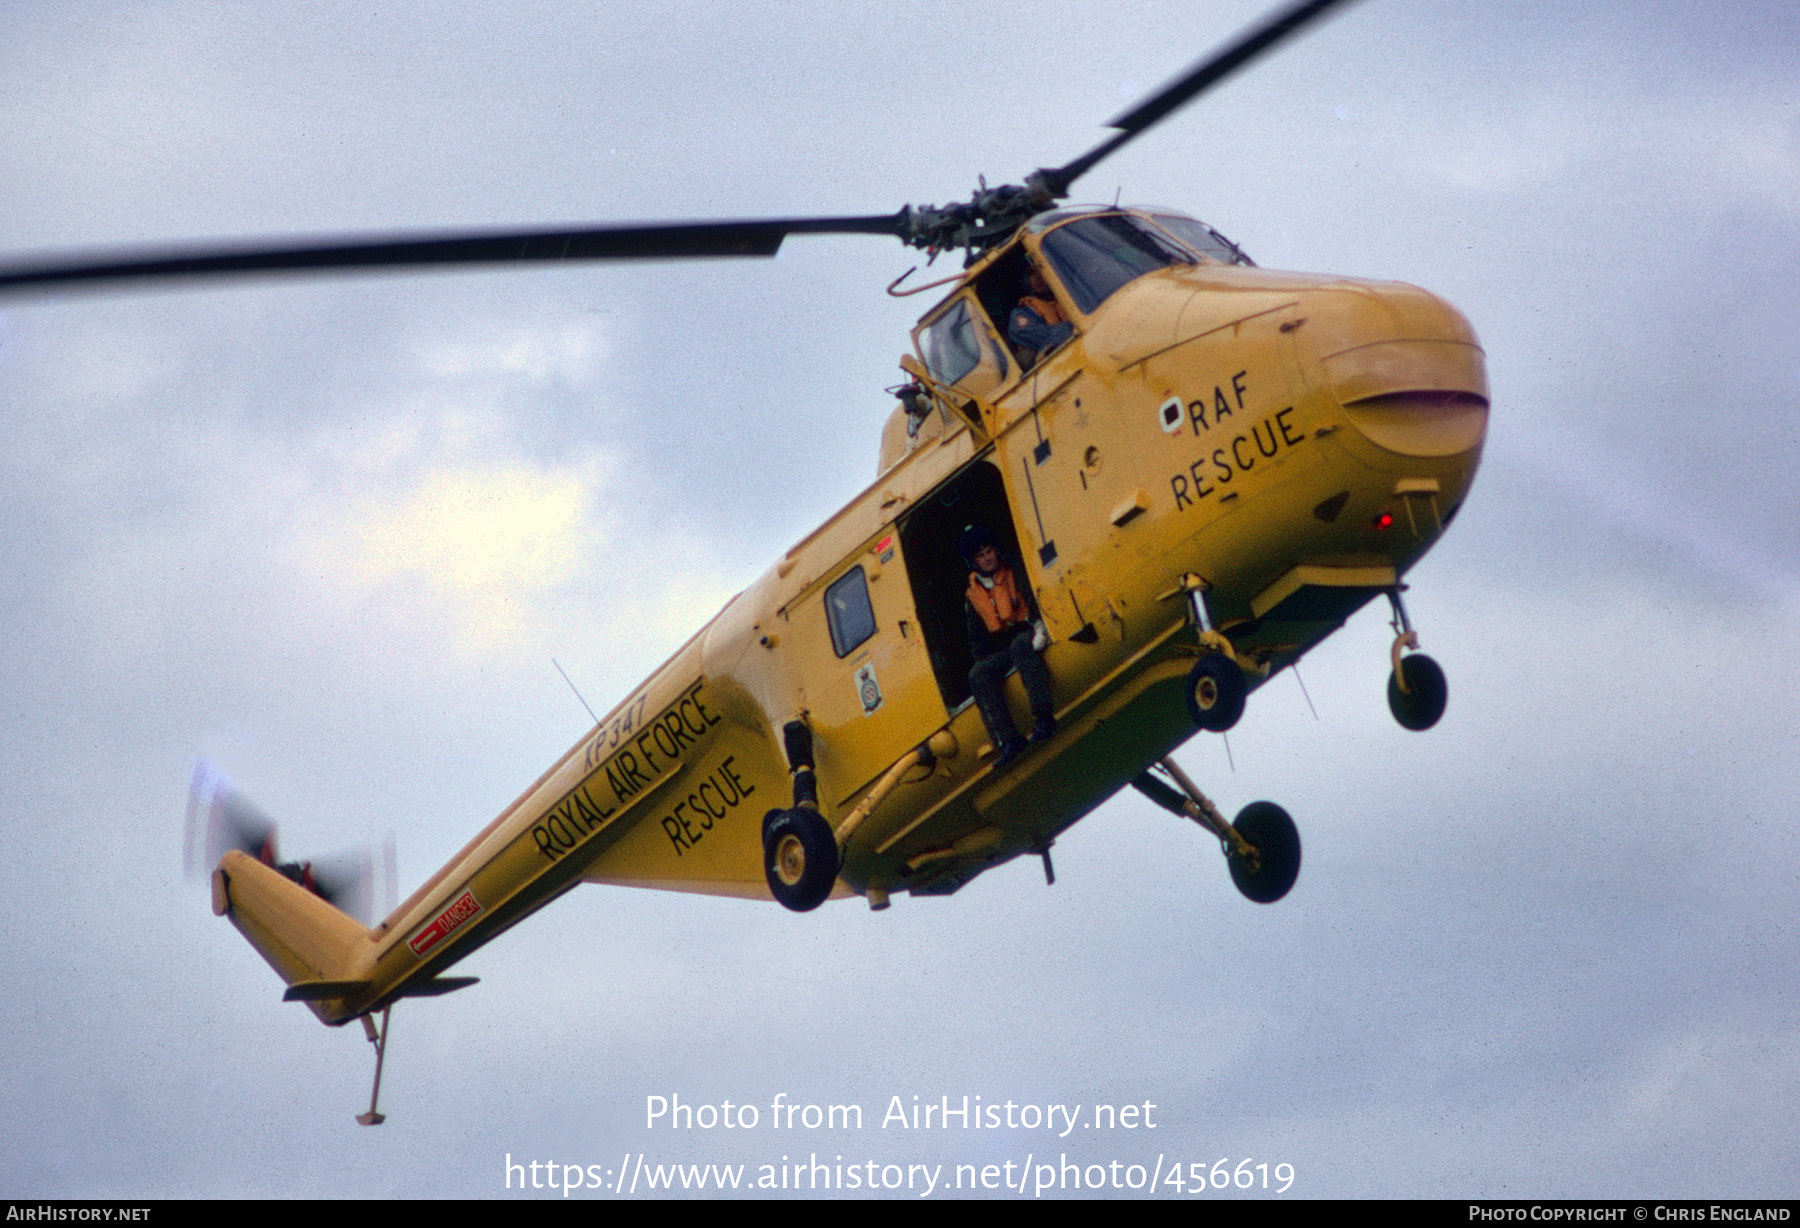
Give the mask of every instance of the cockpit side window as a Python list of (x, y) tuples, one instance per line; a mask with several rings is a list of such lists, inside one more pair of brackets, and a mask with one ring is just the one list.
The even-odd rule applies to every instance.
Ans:
[(919, 344), (927, 370), (941, 385), (958, 387), (976, 395), (985, 395), (1004, 381), (1009, 370), (1009, 359), (980, 308), (972, 305), (966, 293), (954, 302), (950, 308), (919, 333)]
[(1177, 263), (1194, 264), (1194, 257), (1160, 232), (1125, 215), (1104, 215), (1071, 222), (1045, 234), (1040, 248), (1051, 261), (1065, 289), (1082, 313), (1091, 313), (1120, 287), (1148, 272)]
[(927, 329), (921, 339), (924, 360), (928, 369), (937, 380), (946, 385), (954, 384), (975, 368), (981, 357), (974, 327), (965, 301), (960, 301)]

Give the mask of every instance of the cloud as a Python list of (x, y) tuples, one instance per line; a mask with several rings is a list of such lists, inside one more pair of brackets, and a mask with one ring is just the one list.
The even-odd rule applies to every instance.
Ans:
[(533, 385), (562, 384), (581, 387), (592, 382), (607, 354), (604, 339), (597, 325), (589, 319), (530, 329), (511, 328), (506, 336), (433, 343), (422, 347), (418, 364), (426, 375), (440, 379), (478, 377), (520, 379)]
[(542, 469), (515, 459), (482, 466), (437, 470), (398, 495), (374, 499), (330, 522), (324, 531), (297, 542), (299, 564), (324, 589), (352, 601), (385, 591), (404, 590), (407, 596), (389, 610), (448, 622), (460, 650), (475, 656), (490, 654), (530, 623), (537, 604), (549, 593), (578, 577), (587, 559), (604, 546), (605, 535), (591, 518), (591, 492), (601, 480), (601, 461)]

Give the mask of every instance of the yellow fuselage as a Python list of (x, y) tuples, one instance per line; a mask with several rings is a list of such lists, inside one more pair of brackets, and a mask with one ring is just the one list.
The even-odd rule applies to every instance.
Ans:
[[(1395, 586), (1464, 500), (1478, 462), (1488, 413), (1483, 357), (1467, 321), (1446, 303), (1414, 287), (1201, 263), (1157, 269), (1118, 289), (1089, 317), (1069, 308), (1076, 336), (1031, 369), (985, 334), (986, 370), (953, 387), (925, 378), (935, 407), (911, 438), (897, 414), (878, 479), (735, 599), (383, 924), (310, 957), (283, 939), (281, 907), (230, 911), (285, 979), (356, 982), (355, 991), (312, 1003), (327, 1022), (344, 1022), (402, 994), (580, 880), (766, 898), (763, 816), (794, 803), (780, 728), (802, 717), (816, 744), (820, 811), (834, 826), (905, 753), (929, 742), (936, 768), (917, 768), (878, 805), (845, 846), (838, 893), (946, 893), (997, 862), (1039, 849), (1193, 733), (1182, 682), (1199, 649), (1183, 578), (1199, 577), (1212, 623), (1229, 637), (1252, 687), (1305, 652), (1365, 601)], [(1046, 624), (1060, 732), (1042, 749), (996, 773), (975, 705), (957, 702), (949, 590), (967, 569), (941, 556), (961, 486), (1005, 494), (1003, 508)], [(860, 567), (875, 631), (839, 654), (826, 611), (826, 591)], [(263, 868), (234, 853), (222, 865), (234, 894)], [(920, 327), (973, 296), (967, 280)]]

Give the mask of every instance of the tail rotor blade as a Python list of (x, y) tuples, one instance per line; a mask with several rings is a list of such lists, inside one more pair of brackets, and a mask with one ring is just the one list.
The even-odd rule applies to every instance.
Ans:
[(367, 845), (337, 852), (307, 864), (305, 883), (319, 896), (365, 925), (371, 925), (393, 907), (395, 866), (394, 843), (390, 836), (379, 850)]
[(366, 845), (344, 850), (314, 861), (281, 862), (278, 849), (276, 824), (249, 801), (214, 763), (199, 757), (194, 761), (187, 808), (185, 850), (186, 871), (193, 877), (207, 876), (227, 851), (238, 850), (261, 861), (366, 925), (393, 908), (397, 897), (395, 843), (390, 834), (378, 849)]
[(206, 875), (227, 851), (236, 849), (274, 866), (279, 859), (276, 824), (249, 802), (214, 763), (199, 757), (194, 762), (188, 802), (185, 847), (186, 869), (192, 875)]

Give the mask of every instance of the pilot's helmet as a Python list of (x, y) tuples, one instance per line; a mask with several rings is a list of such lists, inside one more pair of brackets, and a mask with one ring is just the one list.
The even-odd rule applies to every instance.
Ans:
[(958, 548), (960, 555), (970, 566), (974, 566), (975, 555), (985, 548), (999, 549), (999, 543), (992, 532), (983, 525), (971, 525), (964, 529), (959, 539)]

